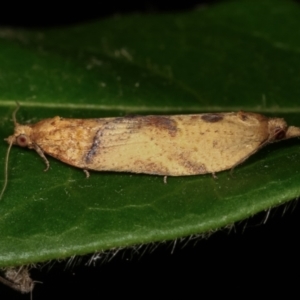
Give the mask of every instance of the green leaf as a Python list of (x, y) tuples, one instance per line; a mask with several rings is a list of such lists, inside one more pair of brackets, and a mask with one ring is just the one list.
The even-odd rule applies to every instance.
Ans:
[[(0, 123), (0, 136), (7, 137), (13, 133), (12, 115), (16, 100), (22, 104), (17, 116), (19, 123), (31, 123), (58, 115), (68, 118), (89, 118), (126, 115), (131, 113), (150, 114), (198, 113), (208, 111), (256, 111), (271, 116), (284, 117), (289, 124), (299, 125), (300, 35), (296, 28), (300, 28), (300, 12), (296, 3), (282, 0), (256, 1), (227, 1), (204, 9), (179, 14), (137, 15), (117, 17), (75, 27), (36, 31), (0, 29)], [(268, 146), (236, 168), (232, 175), (227, 171), (219, 173), (216, 180), (210, 175), (183, 177), (169, 177), (166, 185), (160, 176), (104, 172), (92, 172), (88, 180), (82, 171), (49, 157), (51, 169), (43, 173), (44, 163), (34, 151), (13, 147), (9, 160), (9, 182), (0, 206), (0, 266), (27, 264), (137, 244), (174, 239), (188, 235), (209, 232), (300, 196), (300, 153), (299, 140), (295, 139)], [(0, 146), (1, 163), (0, 167), (4, 170), (7, 145), (4, 141)]]

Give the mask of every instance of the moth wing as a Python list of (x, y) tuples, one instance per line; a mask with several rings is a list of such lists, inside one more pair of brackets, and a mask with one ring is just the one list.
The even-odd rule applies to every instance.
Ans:
[(135, 117), (120, 118), (112, 120), (106, 124), (99, 130), (95, 136), (93, 144), (86, 155), (85, 160), (87, 168), (97, 170), (125, 171), (139, 173), (162, 174), (169, 173), (168, 159), (166, 156), (166, 147), (167, 141), (171, 139), (177, 129), (176, 124), (169, 118), (162, 116), (139, 116)]
[(36, 142), (44, 152), (66, 163), (83, 169), (115, 171), (122, 171), (176, 176), (211, 173), (231, 168), (248, 157), (259, 149), (261, 144), (269, 137), (267, 127), (268, 119), (260, 115), (254, 114), (225, 113), (223, 114), (214, 114), (167, 116), (144, 116), (117, 118), (78, 120), (74, 119), (60, 119), (54, 118), (44, 122), (36, 132)]

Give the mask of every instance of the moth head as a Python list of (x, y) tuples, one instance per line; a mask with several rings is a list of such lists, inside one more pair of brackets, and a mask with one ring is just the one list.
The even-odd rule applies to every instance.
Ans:
[(30, 137), (31, 135), (32, 128), (30, 126), (24, 125), (20, 125), (18, 124), (16, 125), (14, 134), (5, 139), (8, 143), (8, 144), (17, 145), (21, 147), (25, 147), (32, 148), (32, 142)]
[(22, 125), (18, 124), (16, 120), (16, 114), (20, 106), (17, 102), (17, 106), (12, 115), (13, 120), (15, 128), (15, 130), (14, 134), (5, 139), (8, 143), (9, 144), (6, 155), (5, 162), (5, 175), (4, 184), (2, 189), (0, 193), (0, 201), (2, 197), (6, 188), (8, 180), (8, 161), (10, 152), (12, 145), (18, 145), (22, 147), (34, 148), (30, 138), (32, 129), (30, 126)]

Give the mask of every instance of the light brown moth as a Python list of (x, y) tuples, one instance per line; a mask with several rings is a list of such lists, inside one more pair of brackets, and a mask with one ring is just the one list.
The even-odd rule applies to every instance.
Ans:
[(46, 171), (50, 166), (45, 154), (49, 155), (65, 163), (84, 170), (107, 171), (141, 173), (169, 176), (185, 176), (210, 173), (214, 173), (233, 168), (244, 161), (250, 156), (266, 145), (273, 142), (300, 136), (300, 128), (292, 126), (288, 127), (285, 121), (280, 118), (269, 118), (259, 114), (247, 112), (213, 113), (186, 115), (167, 115), (131, 116), (111, 118), (87, 119), (69, 119), (58, 117), (43, 120), (35, 124), (27, 125), (21, 125), (16, 122), (15, 113), (13, 117), (15, 125), (14, 134), (6, 139), (10, 146), (16, 145), (33, 149), (42, 157), (46, 164)]

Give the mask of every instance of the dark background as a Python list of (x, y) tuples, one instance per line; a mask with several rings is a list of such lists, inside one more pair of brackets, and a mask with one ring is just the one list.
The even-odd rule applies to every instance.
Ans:
[[(92, 266), (86, 265), (92, 256), (78, 257), (72, 261), (53, 262), (31, 272), (33, 279), (42, 283), (37, 283), (33, 293), (33, 299), (70, 299), (82, 297), (89, 299), (97, 299), (118, 296), (126, 298), (133, 297), (157, 297), (167, 295), (171, 297), (183, 295), (187, 298), (194, 297), (209, 297), (224, 295), (236, 295), (240, 297), (265, 294), (269, 296), (283, 292), (285, 296), (297, 289), (299, 282), (299, 226), (300, 209), (296, 200), (267, 212), (263, 212), (251, 219), (213, 234), (208, 238), (194, 238), (190, 240), (163, 243), (112, 252), (104, 255)], [(158, 1), (149, 1), (137, 2), (115, 1), (111, 3), (93, 4), (83, 3), (77, 6), (71, 2), (68, 9), (46, 1), (31, 6), (27, 3), (2, 7), (0, 11), (0, 26), (35, 28), (69, 25), (109, 17), (116, 14), (145, 13), (155, 13), (190, 10), (200, 5), (214, 5), (217, 1), (184, 1), (184, 3), (167, 5)], [(22, 295), (0, 284), (0, 299), (30, 299), (30, 295)]]
[(63, 6), (49, 1), (44, 1), (32, 4), (27, 2), (25, 3), (1, 3), (0, 12), (0, 25), (4, 26), (23, 27), (32, 27), (36, 28), (53, 26), (68, 25), (110, 17), (117, 14), (148, 13), (152, 14), (157, 13), (189, 10), (194, 9), (200, 5), (213, 5), (224, 0), (215, 0), (181, 1), (177, 4), (176, 2), (155, 1), (151, 0), (147, 1), (129, 1), (114, 0), (110, 1), (98, 1), (93, 2), (89, 1), (70, 4), (66, 5), (62, 2)]

